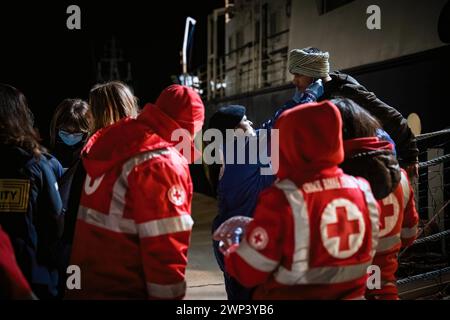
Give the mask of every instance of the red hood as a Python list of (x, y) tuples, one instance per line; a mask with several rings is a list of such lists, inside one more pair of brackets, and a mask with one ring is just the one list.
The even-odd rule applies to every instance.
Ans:
[(365, 137), (363, 138), (358, 138), (346, 140), (344, 142), (344, 149), (346, 158), (350, 157), (358, 153), (370, 151), (383, 150), (387, 150), (392, 151), (394, 148), (392, 144), (387, 141), (380, 140), (378, 137)]
[(302, 183), (306, 181), (314, 179), (319, 175), (334, 175), (341, 171), (336, 167), (344, 160), (344, 154), (342, 140), (342, 123), (339, 111), (335, 105), (328, 101), (324, 101), (319, 103), (311, 103), (300, 105), (284, 112), (277, 121), (275, 125), (275, 129), (279, 129), (279, 141), (280, 141), (278, 178), (283, 179), (288, 178), (297, 183)]
[(185, 141), (192, 141), (191, 134), (201, 129), (204, 117), (204, 110), (202, 101), (196, 92), (189, 88), (177, 85), (172, 85), (163, 91), (157, 101), (159, 105), (147, 104), (136, 119), (126, 118), (97, 132), (91, 137), (82, 151), (83, 163), (88, 174), (94, 178), (101, 175), (116, 165), (139, 153), (163, 148), (176, 145), (178, 141), (171, 141), (171, 136), (173, 131), (180, 128), (188, 130), (190, 134), (184, 136)]
[(199, 95), (194, 90), (184, 86), (176, 85), (171, 85), (162, 92), (155, 103), (156, 107), (158, 108), (178, 123), (179, 127), (186, 129), (192, 135), (200, 131), (203, 125), (204, 117), (204, 105)]

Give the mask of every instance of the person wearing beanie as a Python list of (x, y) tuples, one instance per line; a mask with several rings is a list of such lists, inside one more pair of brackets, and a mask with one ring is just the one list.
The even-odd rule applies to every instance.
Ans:
[(402, 166), (408, 173), (410, 177), (414, 177), (418, 175), (418, 150), (415, 137), (408, 125), (406, 120), (399, 111), (379, 99), (374, 93), (369, 91), (351, 76), (340, 72), (330, 72), (329, 53), (313, 47), (308, 47), (301, 49), (295, 49), (290, 51), (288, 65), (289, 72), (293, 75), (293, 82), (296, 88), (296, 93), (294, 97), (302, 94), (309, 85), (318, 79), (322, 79), (324, 87), (324, 94), (321, 96), (320, 101), (332, 99), (339, 96), (351, 99), (372, 114), (380, 121), (383, 128), (392, 138), (395, 142), (399, 161)]
[[(211, 118), (209, 123), (209, 127), (217, 129), (224, 133), (226, 129), (234, 129), (240, 127), (241, 121), (243, 125), (248, 124), (252, 125), (252, 123), (246, 119), (246, 107), (239, 105), (229, 105), (220, 108)], [(251, 131), (250, 134), (254, 134)]]
[(201, 98), (193, 89), (177, 84), (164, 89), (155, 104), (148, 103), (137, 117), (128, 117), (98, 131), (88, 141), (82, 153), (82, 161), (87, 174), (83, 185), (70, 265), (78, 265), (82, 271), (81, 290), (67, 290), (66, 297), (70, 299), (182, 299), (186, 291), (185, 273), (187, 262), (187, 253), (192, 229), (191, 206), (193, 188), (188, 166), (189, 160), (176, 149), (179, 141), (172, 141), (172, 132), (183, 128), (185, 137), (192, 144), (195, 133), (201, 129), (204, 118), (204, 108)]
[[(228, 273), (246, 287), (255, 287), (252, 299), (362, 299), (366, 290), (367, 268), (371, 263), (378, 239), (379, 221), (379, 212), (367, 181), (344, 174), (338, 166), (345, 159), (342, 137), (342, 123), (339, 111), (332, 103), (325, 101), (297, 106), (283, 113), (274, 126), (279, 129), (280, 139), (279, 169), (276, 183), (261, 193), (254, 214), (254, 219), (244, 227), (243, 242), (229, 246), (225, 252), (225, 266)], [(227, 243), (228, 233), (226, 223), (215, 234), (216, 239)]]
[[(213, 222), (212, 229), (213, 233), (224, 221), (235, 216), (242, 216), (251, 217), (253, 213), (260, 192), (270, 186), (276, 179), (275, 174), (265, 175), (261, 173), (263, 168), (267, 169), (271, 168), (271, 164), (263, 163), (258, 155), (256, 163), (252, 164), (249, 160), (242, 164), (237, 162), (237, 150), (238, 144), (232, 144), (235, 149), (233, 163), (224, 163), (209, 166), (210, 178), (213, 188), (217, 193), (219, 211)], [(269, 147), (271, 130), (277, 119), (287, 108), (277, 110), (273, 117), (263, 124), (264, 130), (256, 130), (252, 127), (253, 123), (246, 117), (246, 107), (239, 105), (228, 105), (220, 108), (210, 119), (209, 127), (220, 130), (224, 138), (227, 129), (242, 129), (245, 134), (244, 153), (248, 156), (251, 139), (256, 139), (258, 145), (263, 141), (262, 145)], [(251, 290), (245, 288), (224, 272), (225, 286), (229, 300), (245, 300), (250, 298)], [(321, 83), (315, 83), (308, 88), (308, 92), (296, 104), (306, 103), (316, 101), (323, 91)], [(222, 271), (224, 271), (223, 255), (220, 250), (218, 241), (213, 241), (213, 247), (217, 261)], [(222, 160), (225, 158), (227, 144), (222, 141)]]
[[(250, 139), (257, 139), (259, 144), (259, 139), (264, 139), (265, 133), (263, 135), (260, 130), (256, 130), (252, 127), (253, 123), (246, 117), (246, 107), (239, 105), (228, 105), (220, 108), (211, 118), (209, 124), (209, 129), (216, 129), (221, 132), (224, 139), (221, 143), (221, 159), (226, 160), (225, 156), (227, 148), (231, 145), (234, 150), (234, 163), (228, 163), (224, 161), (219, 164), (214, 164), (209, 166), (209, 173), (212, 186), (217, 193), (218, 205), (218, 213), (213, 222), (212, 227), (212, 233), (226, 220), (236, 215), (240, 215), (251, 216), (256, 203), (259, 192), (269, 186), (274, 182), (275, 178), (274, 174), (266, 175), (261, 175), (261, 169), (270, 167), (270, 164), (262, 163), (258, 157), (257, 162), (253, 164), (248, 163), (242, 164), (237, 164), (237, 143), (227, 144), (225, 138), (227, 129), (242, 129), (245, 135), (245, 154), (248, 154)], [(224, 268), (223, 256), (219, 249), (219, 243), (213, 240), (213, 247), (216, 259), (219, 266), (224, 273), (224, 279), (226, 292), (229, 300), (248, 300), (251, 296), (251, 289), (245, 288), (227, 274)]]

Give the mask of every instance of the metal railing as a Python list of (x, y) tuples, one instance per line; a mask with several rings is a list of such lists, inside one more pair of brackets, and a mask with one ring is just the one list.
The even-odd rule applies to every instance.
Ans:
[(417, 238), (411, 246), (401, 251), (398, 256), (401, 274), (408, 276), (398, 279), (397, 283), (401, 298), (413, 299), (435, 293), (444, 294), (450, 282), (450, 270), (448, 256), (448, 250), (450, 231), (450, 219), (449, 214), (450, 202), (448, 177), (450, 167), (449, 163), (450, 155), (444, 153), (450, 141), (449, 137), (450, 129), (423, 134), (416, 137), (419, 145), (419, 156), (422, 160), (419, 164), (419, 177), (414, 184), (416, 203), (421, 220), (421, 227)]

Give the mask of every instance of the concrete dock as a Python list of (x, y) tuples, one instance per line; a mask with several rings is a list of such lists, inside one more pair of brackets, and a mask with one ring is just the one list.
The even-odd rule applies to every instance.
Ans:
[(212, 248), (211, 231), (211, 224), (217, 212), (217, 204), (215, 199), (201, 194), (195, 193), (193, 198), (192, 211), (192, 215), (194, 222), (190, 248), (188, 254), (188, 266), (186, 274), (188, 288), (185, 299), (190, 300), (226, 300), (226, 293), (224, 287), (223, 275), (216, 262)]

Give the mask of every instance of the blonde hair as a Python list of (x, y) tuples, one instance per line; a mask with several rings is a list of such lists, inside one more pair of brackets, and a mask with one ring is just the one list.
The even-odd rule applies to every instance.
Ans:
[(67, 127), (72, 127), (81, 132), (87, 135), (91, 132), (91, 124), (88, 104), (84, 101), (80, 99), (65, 99), (60, 103), (56, 109), (51, 122), (50, 127), (50, 144), (51, 148), (55, 148), (56, 141), (57, 131), (62, 128)]
[(93, 132), (112, 124), (125, 117), (135, 117), (137, 114), (137, 101), (130, 89), (127, 85), (119, 81), (113, 81), (103, 84), (96, 84), (91, 90), (89, 96), (89, 104), (91, 108), (93, 119)]

